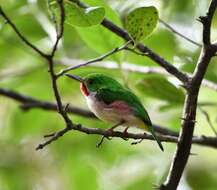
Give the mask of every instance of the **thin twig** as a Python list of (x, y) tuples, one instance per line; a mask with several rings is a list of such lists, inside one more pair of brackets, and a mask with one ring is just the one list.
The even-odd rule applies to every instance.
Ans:
[(54, 45), (53, 46), (52, 50), (50, 54), (50, 58), (51, 57), (53, 58), (55, 53), (57, 49), (57, 47), (61, 38), (62, 38), (64, 30), (64, 26), (65, 16), (64, 4), (63, 0), (56, 0), (59, 6), (60, 12), (60, 26), (58, 27), (56, 27), (57, 32), (56, 41)]
[[(177, 68), (172, 64), (167, 61), (162, 57), (150, 49), (146, 46), (140, 43), (135, 47), (140, 51), (140, 52), (146, 54), (149, 58), (162, 67), (168, 72), (178, 78), (181, 82), (185, 83), (189, 81), (189, 79), (188, 75)], [(102, 27), (103, 26), (115, 34), (127, 41), (130, 41), (131, 39), (130, 35), (123, 29), (116, 25), (112, 22), (109, 20), (105, 18), (101, 23)], [(77, 3), (77, 5), (83, 8), (87, 8), (88, 6), (78, 0), (72, 1), (75, 3)]]
[[(90, 128), (84, 127), (79, 124), (75, 125), (73, 124), (72, 126), (64, 128), (64, 129), (57, 132), (56, 132), (54, 136), (53, 136), (48, 140), (43, 143), (39, 144), (36, 148), (37, 150), (42, 149), (49, 144), (55, 141), (65, 134), (69, 131), (74, 130), (88, 134), (94, 134), (103, 136), (108, 137), (117, 137), (123, 139), (132, 139), (136, 140), (141, 139), (154, 140), (153, 136), (149, 134), (145, 133), (125, 133), (117, 131), (110, 131), (98, 128)], [(193, 137), (192, 142), (192, 143), (204, 146), (208, 146), (213, 148), (217, 148), (217, 138), (215, 137), (210, 137), (202, 136), (200, 137)], [(157, 135), (160, 141), (165, 142), (169, 142), (174, 143), (178, 142), (178, 138), (173, 136), (163, 135)]]
[(56, 40), (52, 49), (51, 53), (47, 59), (48, 63), (49, 70), (52, 83), (52, 86), (54, 94), (57, 104), (58, 112), (60, 113), (64, 120), (66, 125), (69, 129), (72, 124), (73, 126), (72, 122), (68, 116), (67, 113), (64, 108), (59, 91), (58, 92), (57, 77), (54, 70), (54, 63), (53, 59), (57, 50), (57, 47), (61, 38), (62, 38), (64, 30), (65, 10), (64, 9), (63, 0), (57, 0), (58, 6), (59, 4), (60, 14), (60, 22), (59, 31), (57, 31), (57, 33)]
[(209, 125), (211, 129), (215, 135), (216, 136), (217, 136), (217, 132), (214, 126), (211, 121), (209, 114), (206, 112), (208, 111), (206, 111), (200, 106), (199, 105), (199, 109), (201, 112), (205, 117), (207, 121), (207, 122)]
[(202, 44), (199, 43), (194, 41), (191, 39), (182, 34), (176, 30), (170, 25), (161, 19), (159, 19), (160, 23), (161, 23), (167, 28), (175, 34), (179, 36), (187, 41), (188, 41), (193, 44), (199, 47), (202, 47)]
[(131, 43), (133, 42), (131, 40), (129, 41), (122, 46), (118, 48), (116, 48), (96, 58), (88, 61), (84, 63), (78, 64), (79, 65), (69, 67), (61, 71), (57, 74), (57, 77), (59, 77), (63, 75), (69, 71), (82, 67), (89, 65), (93, 63), (99, 62), (104, 60), (106, 58), (114, 54), (123, 50)]
[[(154, 66), (143, 66), (129, 63), (125, 62), (122, 62), (122, 69), (128, 72), (134, 72), (146, 74), (150, 74), (154, 73), (163, 75), (168, 76), (174, 76), (169, 73), (166, 72), (163, 68)], [(55, 63), (66, 65), (72, 65), (68, 67), (71, 68), (69, 67), (73, 68), (76, 67), (75, 63), (81, 63), (82, 66), (83, 62), (85, 63), (89, 61), (87, 61), (78, 59), (74, 59), (64, 58), (63, 59), (55, 61)], [(113, 61), (103, 61), (103, 63), (99, 64), (91, 64), (92, 67), (97, 67), (111, 69), (119, 69), (119, 67), (117, 63)], [(206, 79), (203, 79), (202, 84), (203, 87), (206, 87), (215, 91), (217, 91), (217, 83), (211, 81)], [(146, 55), (131, 49), (132, 48), (125, 48), (125, 49), (142, 56), (146, 56)], [(190, 73), (186, 73), (190, 76), (193, 75)]]

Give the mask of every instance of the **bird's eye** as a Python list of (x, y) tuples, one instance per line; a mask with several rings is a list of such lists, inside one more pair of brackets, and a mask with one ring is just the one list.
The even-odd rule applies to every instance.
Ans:
[(89, 84), (93, 84), (93, 80), (90, 79), (88, 82)]

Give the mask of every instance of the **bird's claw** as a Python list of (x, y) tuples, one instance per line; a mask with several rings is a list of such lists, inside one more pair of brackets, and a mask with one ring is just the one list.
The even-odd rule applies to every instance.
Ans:
[(98, 142), (96, 146), (98, 149), (102, 144), (105, 138), (108, 140), (112, 140), (112, 137), (107, 136), (103, 135), (100, 141), (99, 140), (99, 144)]

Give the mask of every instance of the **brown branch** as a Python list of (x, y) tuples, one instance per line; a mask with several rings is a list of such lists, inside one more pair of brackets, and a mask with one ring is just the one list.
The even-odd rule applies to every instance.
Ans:
[[(57, 105), (54, 103), (39, 100), (13, 91), (0, 88), (0, 95), (7, 97), (21, 103), (21, 108), (25, 110), (31, 109), (34, 108), (38, 108), (49, 111), (57, 111)], [(160, 140), (167, 142), (177, 142), (177, 139), (178, 133), (164, 127), (159, 126), (155, 124), (154, 127), (157, 133), (162, 134), (159, 136)], [(71, 124), (69, 128), (67, 128), (63, 129), (58, 136), (58, 138), (62, 135), (59, 135), (64, 133), (64, 134), (72, 129), (75, 130), (89, 134), (107, 135), (107, 131), (102, 129), (90, 128), (81, 127), (80, 125), (73, 125), (73, 128), (71, 128)], [(217, 138), (211, 137), (204, 137), (206, 136), (196, 137), (196, 135), (193, 139), (193, 143), (200, 145), (205, 146), (216, 148), (217, 148)], [(92, 118), (96, 119), (92, 112), (79, 108), (72, 106), (68, 106), (67, 111), (69, 113), (77, 114), (88, 118)], [(147, 134), (135, 134), (129, 133), (129, 136), (122, 136), (125, 134), (118, 132), (116, 132), (111, 135), (113, 137), (130, 138), (135, 139), (148, 138), (149, 140), (153, 140), (151, 136)], [(57, 140), (56, 136), (54, 139)], [(64, 105), (63, 108), (65, 107)]]
[(191, 80), (188, 84), (187, 89), (187, 94), (185, 100), (183, 115), (182, 129), (181, 129), (177, 146), (173, 161), (170, 168), (169, 173), (165, 182), (160, 188), (162, 190), (176, 190), (189, 157), (191, 148), (194, 129), (195, 124), (197, 104), (199, 91), (200, 87), (208, 66), (212, 57), (215, 55), (216, 51), (210, 43), (210, 31), (211, 23), (215, 10), (217, 6), (217, 0), (212, 0), (207, 14), (205, 17), (201, 17), (203, 25), (203, 47), (201, 51), (201, 55), (199, 59)]
[(176, 30), (170, 25), (161, 19), (159, 19), (160, 23), (161, 23), (167, 28), (175, 34), (179, 36), (187, 41), (188, 41), (193, 44), (199, 47), (202, 47), (202, 44), (199, 43), (194, 41), (191, 39), (182, 34)]
[[(139, 51), (147, 56), (165, 69), (169, 73), (173, 75), (183, 82), (187, 89), (187, 93), (185, 101), (185, 108), (183, 114), (182, 130), (178, 139), (177, 149), (174, 158), (168, 177), (164, 185), (161, 186), (160, 189), (168, 189), (166, 190), (176, 189), (178, 185), (189, 156), (192, 142), (195, 142), (195, 137), (193, 137), (194, 125), (196, 117), (197, 100), (200, 87), (201, 83), (206, 71), (211, 58), (215, 55), (216, 51), (216, 46), (210, 44), (210, 30), (212, 18), (217, 5), (217, 0), (212, 0), (207, 15), (204, 17), (200, 17), (201, 21), (203, 24), (203, 46), (202, 51), (192, 78), (191, 78), (185, 73), (181, 71), (170, 63), (157, 54), (147, 47), (142, 44), (139, 44), (136, 46)], [(46, 58), (49, 64), (49, 69), (52, 82), (53, 89), (56, 100), (59, 113), (62, 115), (66, 124), (66, 128), (58, 132), (46, 142), (38, 147), (39, 149), (54, 141), (71, 129), (77, 130), (89, 133), (94, 134), (94, 132), (98, 134), (100, 129), (91, 133), (91, 129), (86, 128), (82, 128), (82, 126), (74, 124), (71, 121), (68, 117), (66, 111), (63, 107), (57, 84), (57, 75), (55, 74), (53, 66), (54, 66), (53, 59), (58, 45), (61, 38), (63, 34), (64, 15), (64, 11), (63, 0), (58, 0), (61, 16), (60, 31), (58, 31), (56, 41), (49, 56), (41, 51), (33, 45), (19, 32), (15, 26), (0, 8), (0, 13), (6, 20), (23, 42), (43, 57)], [(131, 40), (130, 36), (126, 31), (119, 27), (115, 25), (110, 21), (104, 18), (102, 25), (127, 41)], [(125, 138), (129, 136), (122, 136), (125, 134), (118, 132), (113, 133), (106, 131), (104, 131), (99, 134), (107, 135), (120, 137)], [(145, 135), (138, 137), (133, 134), (132, 138), (148, 138), (146, 139), (153, 138)], [(170, 139), (172, 143), (172, 141), (177, 141), (176, 137), (168, 137), (175, 139)], [(167, 140), (162, 138), (169, 138), (161, 136), (162, 142)], [(197, 137), (197, 142), (201, 142), (201, 138)], [(203, 140), (207, 140), (208, 138), (202, 136)]]
[(57, 74), (57, 77), (59, 77), (68, 72), (69, 71), (82, 67), (90, 65), (90, 64), (102, 61), (106, 58), (112, 55), (125, 49), (126, 49), (127, 46), (131, 43), (133, 42), (131, 40), (129, 41), (122, 46), (114, 49), (94, 59), (88, 61), (84, 63), (79, 64), (74, 66), (69, 67), (61, 71)]
[[(38, 100), (28, 96), (18, 93), (14, 91), (1, 88), (0, 89), (0, 95), (7, 97), (21, 103), (21, 106), (20, 106), (23, 110), (27, 110), (35, 108), (37, 108), (50, 111), (57, 111), (57, 106), (55, 103), (44, 101)], [(71, 113), (82, 116), (90, 118), (97, 119), (93, 113), (85, 109), (84, 109), (69, 105), (67, 108), (67, 113)], [(178, 136), (178, 133), (171, 130), (167, 128), (154, 124), (155, 131), (161, 134), (173, 136)], [(63, 105), (63, 110), (66, 106), (67, 105)]]
[[(174, 66), (170, 63), (147, 47), (140, 43), (136, 46), (140, 52), (145, 54), (148, 57), (154, 61), (168, 72), (176, 77), (185, 84), (188, 80), (188, 78), (187, 74), (181, 71)], [(128, 33), (119, 27), (115, 25), (110, 21), (106, 19), (105, 18), (101, 24), (105, 27), (113, 32), (127, 41), (131, 38), (130, 37)]]
[[(165, 70), (160, 67), (148, 66), (142, 66), (129, 63), (126, 62), (122, 62), (121, 68), (126, 71), (130, 72), (134, 72), (146, 74), (150, 74), (154, 73), (163, 75), (168, 76), (173, 76), (166, 72)], [(59, 64), (68, 65), (72, 65), (68, 67), (70, 68), (73, 68), (78, 66), (81, 65), (88, 63), (91, 61), (79, 60), (81, 59), (75, 59), (63, 58), (63, 59), (55, 61), (55, 63)], [(103, 63), (99, 64), (93, 64), (96, 62), (91, 63), (92, 68), (93, 67), (111, 69), (119, 69), (119, 67), (117, 63), (116, 62), (108, 61), (104, 61)], [(210, 81), (206, 79), (203, 79), (202, 83), (203, 87), (206, 87), (215, 91), (217, 91), (217, 83)], [(193, 75), (190, 73), (186, 73), (190, 76)], [(131, 49), (126, 48), (126, 50), (132, 51), (131, 50)], [(139, 53), (134, 50), (133, 52), (135, 53)], [(142, 56), (145, 54), (141, 55), (140, 53), (138, 54)], [(62, 72), (61, 70), (60, 74)], [(85, 63), (82, 63), (83, 62)]]
[(71, 122), (63, 108), (61, 98), (59, 94), (57, 85), (56, 81), (57, 79), (56, 75), (54, 71), (53, 64), (54, 66), (53, 59), (58, 46), (59, 42), (63, 35), (64, 27), (65, 13), (64, 9), (63, 0), (57, 0), (58, 6), (59, 4), (60, 14), (60, 24), (59, 31), (57, 31), (57, 35), (56, 40), (54, 44), (50, 54), (46, 54), (40, 50), (26, 39), (17, 28), (9, 18), (4, 12), (0, 6), (0, 15), (2, 15), (7, 22), (13, 29), (15, 32), (20, 38), (24, 43), (40, 55), (48, 61), (50, 75), (51, 77), (53, 90), (56, 100), (58, 108), (58, 111), (62, 116), (63, 117), (66, 124), (67, 125)]
[[(140, 43), (135, 47), (140, 51), (140, 52), (144, 54), (156, 63), (162, 67), (168, 72), (176, 77), (181, 81), (184, 83), (187, 83), (189, 79), (188, 75), (180, 70), (153, 51), (146, 46)], [(109, 20), (105, 18), (100, 24), (126, 41), (130, 41), (131, 39), (130, 35), (123, 29), (113, 23)], [(87, 8), (88, 6), (78, 0), (70, 0), (73, 2), (79, 4), (77, 5), (83, 8)]]
[(213, 16), (216, 10), (217, 2), (216, 0), (212, 0), (209, 7), (208, 11), (205, 16), (201, 16), (200, 15), (199, 20), (203, 25), (203, 42), (204, 46), (210, 45), (211, 41), (210, 43), (211, 33), (211, 25)]
[[(118, 137), (124, 139), (132, 139), (137, 140), (139, 139), (154, 140), (153, 136), (149, 134), (143, 133), (139, 134), (129, 133), (125, 133), (117, 131), (111, 131), (98, 128), (90, 128), (84, 127), (79, 124), (75, 125), (74, 124), (69, 127), (67, 127), (62, 130), (47, 136), (48, 137), (50, 137), (50, 139), (41, 144), (39, 144), (36, 148), (36, 150), (42, 149), (46, 146), (54, 141), (58, 140), (61, 137), (66, 133), (69, 131), (74, 130), (75, 130), (88, 134), (94, 134), (103, 136), (108, 137)], [(217, 138), (215, 137), (210, 137), (202, 136), (200, 137), (195, 137), (192, 139), (192, 143), (204, 146), (208, 146), (213, 148), (217, 148)], [(178, 138), (173, 136), (161, 135), (157, 135), (160, 141), (165, 142), (177, 143), (178, 142)]]
[(51, 54), (47, 57), (48, 65), (49, 70), (52, 84), (53, 92), (56, 100), (58, 113), (62, 116), (66, 125), (66, 129), (67, 128), (73, 125), (73, 124), (69, 117), (68, 116), (66, 111), (64, 107), (63, 109), (63, 105), (60, 94), (58, 90), (57, 80), (57, 76), (54, 70), (54, 63), (53, 59), (57, 50), (57, 47), (61, 38), (62, 38), (64, 30), (65, 11), (64, 9), (63, 0), (57, 0), (58, 6), (59, 4), (60, 14), (60, 24), (59, 29), (57, 32), (56, 40), (52, 49)]
[[(60, 11), (60, 25), (57, 32), (56, 40), (54, 44), (50, 54), (46, 54), (40, 50), (26, 39), (17, 28), (15, 25), (4, 12), (0, 6), (0, 15), (2, 15), (7, 22), (12, 28), (18, 36), (25, 44), (36, 52), (40, 55), (47, 60), (48, 63), (51, 80), (54, 94), (57, 104), (57, 109), (60, 114), (63, 118), (67, 127), (72, 126), (73, 124), (67, 115), (67, 114), (64, 108), (63, 107), (62, 101), (58, 90), (57, 81), (57, 77), (54, 70), (54, 64), (53, 59), (57, 50), (57, 49), (59, 42), (63, 35), (64, 29), (65, 12), (63, 2), (63, 0), (57, 0), (57, 3), (59, 7)], [(22, 98), (23, 97), (18, 97), (21, 98), (20, 100), (22, 100)], [(33, 103), (35, 102), (33, 101), (32, 101)]]

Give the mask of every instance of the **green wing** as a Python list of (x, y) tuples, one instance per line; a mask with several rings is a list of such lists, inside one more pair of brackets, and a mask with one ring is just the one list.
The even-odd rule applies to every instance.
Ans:
[(135, 115), (145, 122), (146, 125), (151, 126), (153, 126), (152, 125), (151, 121), (147, 112), (140, 101), (135, 94), (134, 94), (130, 91), (126, 89), (117, 89), (105, 88), (101, 88), (97, 93), (97, 95), (96, 95), (99, 100), (101, 100), (107, 104), (111, 104), (112, 102), (117, 101), (117, 100), (126, 102), (133, 110)]
[(152, 125), (151, 121), (147, 112), (140, 101), (135, 94), (134, 94), (130, 91), (126, 89), (121, 89), (113, 88), (115, 89), (107, 88), (102, 88), (97, 92), (96, 97), (100, 100), (106, 103), (106, 104), (110, 104), (117, 100), (126, 102), (129, 106), (133, 109), (135, 116), (139, 117), (147, 126), (152, 135), (157, 142), (159, 146), (162, 151), (164, 150), (162, 145), (160, 141), (155, 134), (154, 129)]

